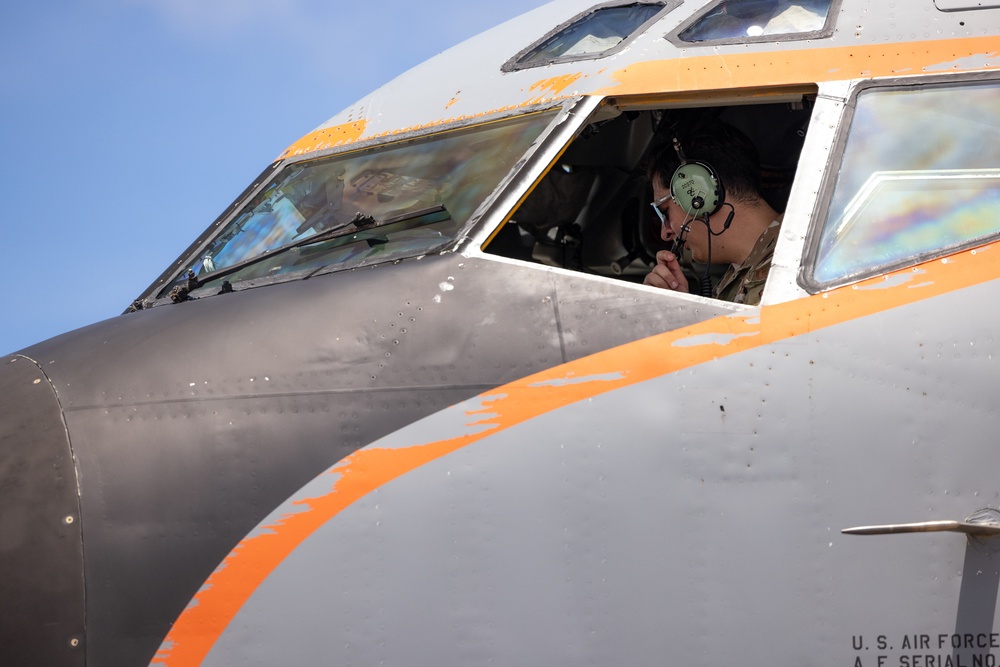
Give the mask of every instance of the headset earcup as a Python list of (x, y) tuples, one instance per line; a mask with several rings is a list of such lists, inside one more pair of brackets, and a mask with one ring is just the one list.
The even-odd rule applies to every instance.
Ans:
[(716, 173), (710, 166), (704, 163), (695, 161), (688, 161), (683, 163), (675, 170), (670, 182), (670, 191), (673, 199), (688, 215), (697, 217), (714, 215), (721, 207), (726, 198), (723, 187)]

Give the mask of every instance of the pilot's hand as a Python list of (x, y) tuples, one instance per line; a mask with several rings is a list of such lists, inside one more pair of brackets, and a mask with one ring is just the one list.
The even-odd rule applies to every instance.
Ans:
[(684, 292), (688, 292), (688, 282), (675, 255), (667, 250), (660, 250), (656, 256), (657, 263), (644, 279), (644, 284), (655, 287)]

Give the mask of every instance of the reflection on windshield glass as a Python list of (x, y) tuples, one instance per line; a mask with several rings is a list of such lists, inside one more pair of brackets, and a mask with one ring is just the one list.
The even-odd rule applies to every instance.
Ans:
[[(325, 231), (337, 238), (289, 250), (243, 267), (227, 278), (233, 282), (330, 267), (330, 271), (390, 260), (440, 249), (455, 239), (457, 233), (538, 137), (555, 113), (547, 112), (389, 145), (367, 151), (295, 163), (282, 170), (207, 246), (190, 268), (199, 278)], [(430, 207), (444, 210), (447, 214), (417, 215)], [(183, 275), (165, 288), (161, 295), (187, 280)]]
[(691, 42), (814, 32), (823, 29), (832, 0), (725, 0), (680, 34), (680, 40)]
[(663, 4), (641, 4), (632, 6), (609, 7), (599, 8), (557, 34), (521, 59), (520, 64), (525, 65), (547, 62), (560, 57), (590, 55), (602, 53), (615, 47), (637, 29), (663, 9)]
[(821, 284), (874, 272), (926, 254), (1000, 234), (1000, 86), (991, 82), (902, 89), (871, 89), (859, 95), (837, 181), (816, 254), (814, 279)]

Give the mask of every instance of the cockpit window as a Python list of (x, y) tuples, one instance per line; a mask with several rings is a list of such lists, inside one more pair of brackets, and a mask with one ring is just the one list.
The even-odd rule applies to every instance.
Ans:
[(684, 42), (744, 41), (755, 38), (769, 39), (781, 35), (797, 35), (801, 37), (811, 37), (824, 30), (834, 0), (724, 0), (678, 33), (678, 39)]
[(574, 60), (603, 57), (624, 47), (627, 41), (644, 31), (647, 27), (681, 3), (677, 0), (669, 2), (614, 2), (596, 6), (561, 25), (538, 41), (516, 55), (502, 67), (503, 71), (510, 71)]
[[(689, 293), (751, 306), (761, 296), (768, 273), (770, 241), (777, 241), (779, 228), (772, 224), (786, 209), (812, 113), (815, 88), (810, 86), (793, 93), (786, 88), (779, 91), (755, 90), (756, 103), (747, 105), (745, 96), (734, 96), (732, 105), (700, 106), (697, 94), (683, 100), (671, 100), (658, 109), (650, 98), (638, 98), (633, 108), (627, 96), (601, 106), (548, 168), (510, 217), (484, 240), (483, 251), (522, 262), (543, 265), (641, 285), (657, 267), (659, 250), (677, 250)], [(699, 228), (706, 223), (690, 218), (664, 216), (649, 204), (659, 199), (650, 180), (650, 165), (664, 152), (676, 155), (674, 140), (678, 135), (705, 138), (703, 127), (729, 127), (728, 137), (737, 139), (737, 130), (745, 141), (734, 152), (744, 161), (753, 157), (761, 169), (756, 193), (763, 200), (757, 210), (773, 209), (776, 218), (767, 218), (767, 228), (756, 231), (762, 246), (746, 250), (758, 254), (738, 281), (731, 261), (712, 254), (710, 236), (702, 232), (704, 240), (697, 257), (690, 242), (685, 249), (677, 242), (676, 227)], [(685, 149), (690, 160), (704, 159), (688, 145)], [(724, 226), (725, 211), (716, 216), (716, 228)], [(731, 219), (734, 230), (746, 219), (741, 215)], [(733, 208), (746, 210), (739, 200)]]
[(856, 108), (846, 141), (841, 167), (830, 199), (826, 222), (813, 242), (805, 276), (808, 287), (819, 289), (873, 275), (996, 238), (1000, 230), (1000, 83), (982, 82), (901, 88), (870, 88), (858, 94)]
[[(188, 267), (207, 288), (223, 283), (212, 275), (238, 268), (224, 277), (232, 283), (295, 273), (337, 270), (427, 253), (447, 246), (550, 122), (556, 112), (541, 112), (512, 119), (393, 144), (375, 149), (292, 163), (284, 168), (210, 240)], [(160, 292), (160, 297), (188, 280), (183, 274)]]

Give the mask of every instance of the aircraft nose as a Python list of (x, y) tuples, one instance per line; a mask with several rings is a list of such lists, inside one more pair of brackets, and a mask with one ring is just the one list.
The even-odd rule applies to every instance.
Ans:
[(0, 638), (5, 664), (83, 665), (85, 661), (84, 588), (84, 565), (77, 474), (57, 395), (39, 366), (27, 357), (13, 355), (0, 358), (0, 564)]

